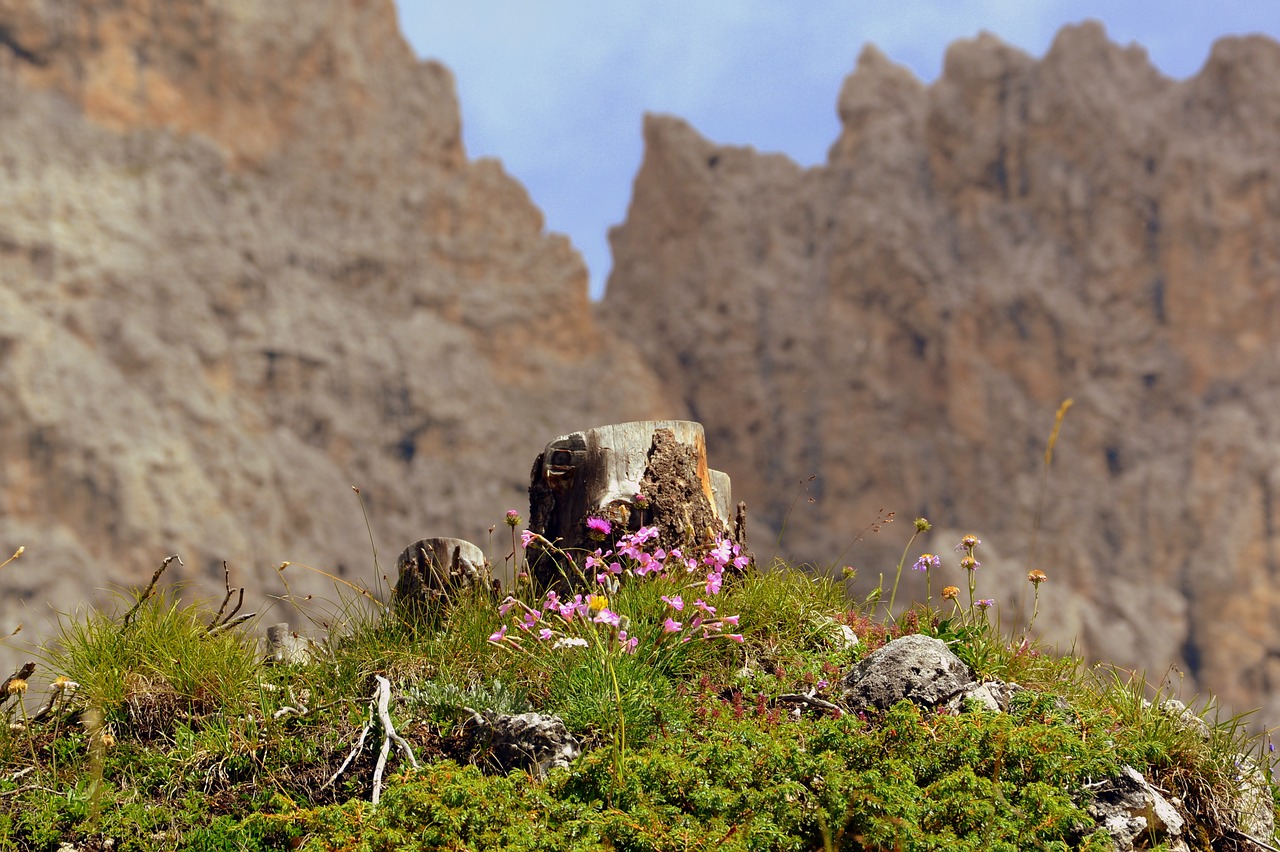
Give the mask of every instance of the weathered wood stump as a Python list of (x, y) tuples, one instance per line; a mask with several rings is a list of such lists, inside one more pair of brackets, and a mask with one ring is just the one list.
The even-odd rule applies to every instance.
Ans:
[(393, 591), (393, 602), (397, 613), (417, 619), (437, 618), (445, 613), (461, 595), (482, 590), (487, 592), (494, 590), (490, 566), (482, 550), (471, 542), (455, 538), (435, 537), (421, 540), (406, 548), (397, 559), (397, 581)]
[[(639, 421), (592, 428), (561, 437), (549, 443), (533, 464), (530, 485), (530, 529), (556, 546), (552, 549), (533, 541), (527, 552), (532, 577), (540, 588), (572, 586), (586, 556), (607, 543), (592, 538), (587, 525), (588, 518), (603, 518), (611, 524), (613, 541), (621, 534), (647, 526), (658, 529), (658, 545), (668, 550), (679, 548), (689, 556), (703, 555), (719, 535), (745, 546), (745, 505), (732, 510), (730, 477), (708, 467), (703, 425), (688, 421)], [(565, 564), (567, 555), (575, 565)]]

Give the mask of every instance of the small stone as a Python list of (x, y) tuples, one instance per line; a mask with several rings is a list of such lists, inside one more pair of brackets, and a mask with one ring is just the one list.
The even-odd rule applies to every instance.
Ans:
[(934, 707), (947, 701), (974, 681), (973, 672), (942, 641), (932, 637), (917, 634), (903, 637), (885, 645), (854, 666), (844, 677), (845, 699), (852, 709), (869, 709), (886, 710), (905, 698), (924, 707)]

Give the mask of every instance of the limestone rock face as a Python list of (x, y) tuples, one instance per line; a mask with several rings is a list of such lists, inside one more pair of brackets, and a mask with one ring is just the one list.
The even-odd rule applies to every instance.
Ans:
[[(1037, 628), (1084, 653), (1146, 668), (1153, 682), (1186, 674), (1188, 693), (1210, 688), (1235, 709), (1264, 705), (1263, 722), (1280, 718), (1280, 115), (1280, 44), (1258, 37), (1221, 40), (1199, 75), (1180, 83), (1161, 76), (1139, 48), (1114, 46), (1097, 24), (1064, 29), (1044, 58), (1038, 61), (987, 36), (952, 46), (941, 79), (928, 87), (869, 47), (838, 97), (843, 128), (824, 165), (804, 169), (782, 157), (712, 144), (679, 119), (650, 115), (644, 125), (646, 150), (627, 220), (611, 234), (616, 263), (600, 314), (627, 318), (646, 359), (697, 420), (753, 515), (752, 548), (764, 559), (785, 518), (782, 553), (826, 565), (854, 564), (864, 585), (892, 572), (914, 516), (927, 516), (936, 530), (919, 548), (949, 555), (963, 532), (981, 533), (979, 595), (998, 598), (1006, 626), (1026, 621), (1031, 567), (1048, 573)], [(1073, 398), (1057, 443), (1037, 529), (1047, 441), (1059, 403)], [(955, 555), (932, 584), (966, 586)], [(867, 532), (883, 508), (901, 523)], [(924, 583), (908, 575), (904, 594), (922, 599)]]
[[(373, 554), (353, 485), (359, 485), (386, 572), (403, 546), (432, 534), (485, 542), (506, 509), (525, 507), (528, 465), (549, 438), (595, 423), (669, 416), (657, 385), (636, 352), (606, 336), (590, 314), (584, 265), (565, 237), (544, 233), (541, 212), (496, 162), (466, 159), (451, 76), (441, 65), (418, 62), (398, 33), (392, 0), (245, 3), (223, 0), (95, 3), (0, 0), (0, 433), (0, 550), (27, 549), (4, 573), (3, 633), (25, 620), (28, 636), (53, 606), (71, 610), (101, 587), (142, 584), (166, 554), (179, 553), (197, 590), (221, 593), (223, 559), (251, 598), (284, 592), (271, 567), (287, 559), (373, 585)], [(334, 585), (295, 566), (286, 571), (294, 593), (334, 591)]]

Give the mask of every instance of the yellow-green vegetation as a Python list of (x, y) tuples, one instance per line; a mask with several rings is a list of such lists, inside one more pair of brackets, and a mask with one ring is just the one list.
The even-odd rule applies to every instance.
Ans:
[[(1097, 783), (1131, 764), (1194, 816), (1186, 838), (1199, 849), (1229, 848), (1224, 810), (1240, 786), (1242, 753), (1270, 768), (1266, 754), (1235, 719), (1213, 727), (1207, 739), (1144, 702), (1151, 692), (1142, 680), (1055, 654), (1026, 638), (1026, 624), (1002, 635), (977, 590), (978, 538), (967, 536), (956, 555), (970, 588), (967, 603), (955, 585), (901, 613), (890, 613), (878, 593), (850, 602), (843, 581), (778, 565), (757, 569), (726, 541), (698, 560), (659, 550), (643, 529), (619, 536), (601, 528), (601, 550), (587, 558), (576, 596), (530, 588), (525, 574), (503, 601), (479, 591), (427, 619), (407, 619), (359, 594), (339, 595), (337, 616), (313, 601), (315, 621), (346, 626), (322, 640), (305, 663), (267, 665), (254, 622), (231, 627), (217, 607), (150, 590), (111, 609), (64, 616), (61, 636), (43, 656), (44, 683), (69, 700), (42, 714), (42, 684), (5, 689), (10, 724), (0, 736), (0, 850), (114, 849), (119, 850), (684, 850), (1103, 850), (1111, 841), (1084, 810)], [(917, 631), (944, 639), (978, 675), (1024, 686), (1006, 712), (927, 710), (904, 701), (883, 712), (851, 712), (842, 703), (841, 678), (856, 662), (894, 638)], [(540, 778), (528, 769), (497, 773), (462, 723), (485, 711), (558, 713), (586, 748), (579, 759)], [(417, 757), (417, 770), (393, 748), (377, 806), (371, 803), (384, 726), (368, 708), (381, 679), (390, 684), (389, 718)], [(928, 575), (940, 557), (923, 553), (914, 566)]]

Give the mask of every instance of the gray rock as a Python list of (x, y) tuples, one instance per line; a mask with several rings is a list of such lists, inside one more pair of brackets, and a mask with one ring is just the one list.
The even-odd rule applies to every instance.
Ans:
[(313, 660), (315, 647), (312, 641), (291, 631), (288, 622), (282, 622), (266, 627), (266, 637), (268, 648), (267, 662), (286, 665), (300, 665)]
[(964, 710), (968, 701), (975, 701), (985, 709), (994, 712), (1008, 712), (1010, 700), (1014, 694), (1026, 690), (1021, 685), (996, 680), (969, 684), (946, 702), (947, 708), (958, 712)]
[(904, 699), (925, 707), (934, 707), (957, 695), (974, 681), (973, 673), (941, 640), (918, 634), (901, 637), (883, 646), (852, 667), (844, 677), (844, 700), (852, 710), (867, 709), (885, 710)]
[(1234, 827), (1252, 837), (1267, 840), (1273, 837), (1275, 830), (1275, 806), (1267, 771), (1251, 758), (1242, 755), (1238, 761), (1238, 791), (1229, 804), (1234, 816)]
[(1109, 779), (1094, 791), (1094, 799), (1087, 807), (1088, 812), (1115, 838), (1117, 852), (1148, 848), (1157, 843), (1165, 842), (1171, 850), (1188, 848), (1181, 836), (1187, 822), (1174, 806), (1136, 770), (1125, 765), (1117, 777)]
[(479, 751), (479, 756), (483, 763), (501, 772), (522, 769), (532, 771), (540, 778), (553, 768), (565, 768), (581, 754), (581, 744), (565, 727), (560, 717), (554, 715), (546, 716), (537, 713), (505, 714), (488, 711), (477, 713), (473, 711), (469, 724), (473, 744)]

